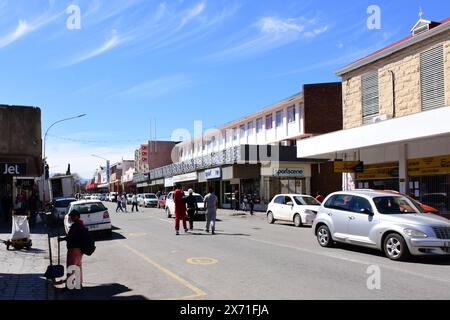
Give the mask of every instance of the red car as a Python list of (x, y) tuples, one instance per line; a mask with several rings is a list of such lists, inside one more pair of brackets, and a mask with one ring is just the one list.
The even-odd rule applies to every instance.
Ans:
[(166, 195), (161, 195), (158, 200), (158, 204), (157, 207), (160, 208), (164, 209), (165, 208), (166, 200)]

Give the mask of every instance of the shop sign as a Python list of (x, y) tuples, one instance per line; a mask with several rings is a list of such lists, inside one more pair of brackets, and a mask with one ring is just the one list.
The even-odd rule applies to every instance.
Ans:
[(20, 163), (0, 163), (0, 175), (6, 175), (15, 176), (26, 175), (26, 170), (27, 168), (26, 164)]
[(211, 169), (205, 170), (205, 179), (209, 180), (210, 179), (222, 178), (221, 177), (221, 168), (215, 168)]
[(165, 178), (164, 181), (164, 185), (166, 188), (173, 187), (174, 185), (173, 179), (172, 177), (170, 178)]
[(423, 175), (436, 174), (450, 174), (450, 155), (445, 156), (431, 157), (415, 159), (408, 160), (408, 175), (411, 176)]
[(34, 186), (34, 179), (18, 179), (16, 182), (16, 186), (19, 187), (26, 188), (30, 188)]
[(189, 181), (193, 181), (198, 179), (198, 177), (197, 172), (193, 172), (191, 173), (184, 174), (182, 175), (174, 176), (173, 178), (173, 182), (174, 184), (180, 182)]
[(387, 179), (398, 178), (399, 174), (399, 166), (398, 162), (389, 162), (391, 163), (372, 164), (364, 165), (364, 172), (356, 174), (356, 179), (360, 180), (379, 179)]
[(334, 161), (334, 173), (351, 173), (355, 172), (359, 173), (364, 172), (364, 163), (360, 161)]
[(305, 168), (274, 168), (273, 171), (273, 175), (279, 177), (303, 177), (305, 172), (304, 169)]

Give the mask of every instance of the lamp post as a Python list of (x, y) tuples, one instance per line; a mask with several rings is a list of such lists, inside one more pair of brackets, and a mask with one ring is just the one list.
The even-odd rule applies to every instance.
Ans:
[[(46, 141), (47, 135), (50, 129), (57, 124), (62, 122), (74, 119), (80, 118), (86, 116), (86, 114), (82, 114), (77, 116), (76, 116), (59, 120), (50, 125), (50, 126), (46, 131), (44, 137), (43, 152), (44, 164), (44, 168), (47, 163), (46, 158)], [(44, 170), (43, 189), (43, 200), (44, 204), (46, 200), (45, 197), (45, 184), (46, 180), (45, 169)]]
[(107, 159), (103, 157), (93, 154), (90, 155), (93, 157), (94, 157), (102, 159), (106, 161), (106, 173), (108, 186), (108, 190), (109, 190), (110, 174), (110, 160)]

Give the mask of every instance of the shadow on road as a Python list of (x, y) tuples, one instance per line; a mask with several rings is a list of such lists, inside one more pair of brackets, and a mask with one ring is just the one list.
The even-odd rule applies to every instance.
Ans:
[(105, 235), (100, 233), (96, 234), (93, 234), (93, 237), (96, 242), (111, 241), (117, 240), (121, 240), (128, 239), (123, 235), (121, 234), (116, 232), (112, 232), (111, 236), (105, 236)]
[(47, 300), (47, 281), (44, 277), (44, 274), (32, 273), (17, 274), (11, 273), (0, 273), (0, 300)]
[(56, 300), (148, 300), (143, 296), (139, 295), (120, 297), (116, 296), (123, 293), (131, 292), (133, 290), (128, 287), (124, 285), (116, 283), (111, 284), (106, 284), (97, 286), (89, 287), (83, 287), (83, 289), (79, 290), (55, 289)]

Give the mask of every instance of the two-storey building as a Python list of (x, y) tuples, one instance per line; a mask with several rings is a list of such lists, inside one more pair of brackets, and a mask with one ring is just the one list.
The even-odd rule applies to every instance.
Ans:
[(413, 27), (409, 36), (346, 66), (337, 71), (337, 75), (342, 77), (343, 111), (343, 130), (337, 132), (299, 141), (297, 145), (299, 158), (323, 158), (364, 162), (364, 172), (344, 174), (344, 188), (361, 188), (394, 189), (411, 195), (443, 211), (450, 211), (450, 22), (450, 18), (439, 22), (429, 21), (421, 18)]

